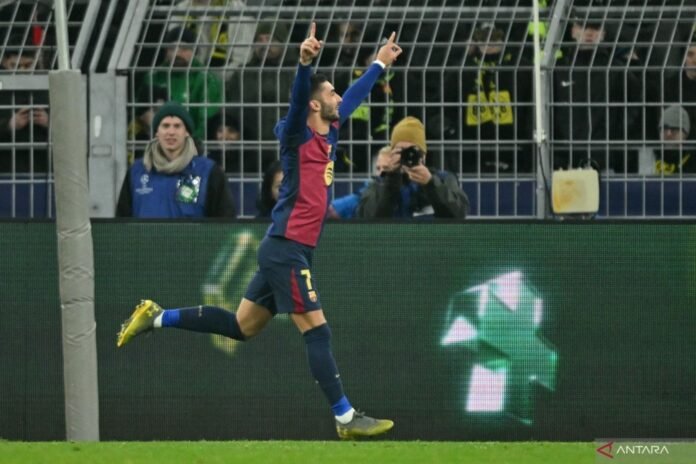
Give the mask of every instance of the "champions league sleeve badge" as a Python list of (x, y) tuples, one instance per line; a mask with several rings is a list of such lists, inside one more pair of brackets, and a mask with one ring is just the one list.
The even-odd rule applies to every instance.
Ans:
[(194, 203), (197, 201), (200, 189), (201, 178), (198, 176), (193, 176), (189, 174), (179, 178), (177, 183), (176, 200), (182, 203)]

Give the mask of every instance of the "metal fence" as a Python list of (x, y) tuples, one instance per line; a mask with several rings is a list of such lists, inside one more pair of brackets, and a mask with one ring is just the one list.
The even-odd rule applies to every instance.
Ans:
[[(57, 55), (52, 2), (36, 1), (0, 1), (0, 131), (0, 217), (50, 217), (54, 216), (53, 194), (52, 153), (50, 141), (50, 112), (48, 96), (48, 70), (57, 69)], [(99, 3), (85, 0), (66, 1), (70, 51), (73, 67), (79, 68), (86, 54)]]
[[(100, 135), (90, 130), (92, 192), (97, 215), (110, 216), (128, 162), (139, 155), (153, 135), (148, 123), (160, 102), (175, 98), (189, 106), (202, 150), (224, 166), (242, 217), (254, 217), (262, 172), (279, 156), (273, 124), (285, 114), (299, 48), (311, 21), (317, 21), (319, 35), (326, 43), (316, 63), (341, 93), (361, 73), (384, 37), (394, 30), (405, 52), (376, 85), (366, 105), (356, 111), (342, 132), (333, 195), (340, 196), (360, 188), (372, 174), (372, 157), (389, 140), (391, 128), (405, 115), (417, 116), (427, 127), (428, 165), (456, 173), (471, 202), (470, 217), (540, 217), (540, 205), (547, 202), (551, 169), (593, 166), (600, 171), (600, 218), (696, 217), (696, 143), (696, 127), (696, 70), (696, 42), (692, 48), (696, 9), (695, 0), (541, 1), (540, 24), (533, 23), (532, 0), (431, 1), (419, 0), (347, 1), (194, 0), (149, 2), (130, 0), (122, 10), (119, 34), (110, 49), (107, 69), (91, 66), (87, 72), (90, 83), (90, 123), (93, 129), (99, 114)], [(536, 28), (541, 35), (541, 93), (534, 94), (532, 34)], [(535, 100), (538, 96), (544, 139), (535, 140)], [(22, 145), (8, 141), (15, 151)]]

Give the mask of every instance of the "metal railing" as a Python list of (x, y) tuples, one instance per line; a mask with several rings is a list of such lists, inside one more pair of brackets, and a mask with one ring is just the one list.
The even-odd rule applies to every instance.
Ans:
[[(429, 166), (454, 172), (471, 199), (470, 217), (539, 217), (537, 207), (548, 199), (551, 169), (591, 165), (600, 170), (601, 200), (599, 216), (616, 218), (695, 217), (696, 207), (691, 190), (696, 183), (696, 127), (696, 97), (689, 67), (693, 29), (696, 19), (696, 3), (692, 0), (611, 2), (541, 1), (540, 24), (534, 24), (531, 0), (482, 0), (478, 2), (394, 0), (298, 2), (296, 6), (268, 0), (229, 0), (150, 2), (130, 0), (116, 13), (113, 4), (101, 10), (106, 18), (122, 16), (118, 35), (112, 45), (103, 30), (91, 38), (99, 49), (112, 47), (106, 73), (97, 71), (96, 54), (89, 65), (91, 124), (101, 127), (100, 136), (91, 131), (91, 178), (99, 215), (110, 216), (128, 161), (139, 154), (154, 134), (147, 121), (162, 101), (178, 98), (192, 110), (202, 150), (219, 162), (229, 177), (241, 216), (255, 216), (255, 202), (264, 169), (279, 155), (272, 131), (274, 123), (285, 114), (299, 46), (313, 20), (325, 45), (316, 63), (341, 93), (367, 64), (383, 37), (394, 29), (404, 53), (341, 132), (334, 196), (351, 193), (371, 177), (372, 157), (389, 139), (393, 125), (405, 115), (417, 116), (426, 125)], [(530, 31), (541, 31), (541, 96), (543, 142), (535, 140), (534, 54)], [(35, 71), (21, 75), (22, 85), (41, 89), (43, 75)], [(73, 58), (91, 40), (80, 34), (73, 48)], [(69, 13), (92, 2), (69, 2)], [(683, 111), (669, 106), (681, 106), (689, 117), (688, 137)], [(548, 169), (538, 169), (542, 159), (549, 159)], [(189, 58), (171, 59), (183, 50)], [(671, 140), (682, 133), (686, 141)]]
[[(0, 217), (54, 217), (52, 151), (50, 140), (48, 93), (48, 71), (58, 68), (58, 57), (56, 43), (52, 2), (24, 0), (0, 3), (0, 122)], [(67, 33), (72, 67), (79, 70), (90, 46), (91, 34), (97, 21), (101, 1), (67, 0), (66, 5)]]

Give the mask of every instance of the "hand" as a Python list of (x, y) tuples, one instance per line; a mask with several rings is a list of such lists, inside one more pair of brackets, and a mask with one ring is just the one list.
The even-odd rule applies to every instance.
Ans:
[(33, 116), (34, 124), (43, 127), (48, 128), (49, 124), (49, 115), (47, 111), (43, 108), (33, 109)]
[(341, 219), (341, 217), (338, 213), (333, 206), (334, 205), (329, 205), (327, 212), (327, 218), (337, 219)]
[(316, 23), (312, 22), (310, 29), (310, 33), (309, 37), (302, 42), (300, 49), (300, 63), (305, 66), (311, 64), (312, 60), (317, 57), (323, 45), (323, 41), (318, 40), (316, 37)]
[(396, 37), (396, 32), (392, 32), (391, 36), (390, 36), (385, 45), (384, 45), (378, 50), (376, 58), (387, 66), (390, 66), (402, 52), (402, 49), (394, 41)]
[(418, 184), (423, 186), (429, 183), (432, 177), (430, 170), (423, 164), (418, 165), (410, 168), (405, 166), (403, 168), (407, 174), (410, 180)]
[(8, 129), (16, 131), (24, 129), (28, 125), (30, 118), (31, 114), (31, 110), (28, 108), (22, 108), (14, 114), (8, 123)]
[(396, 171), (400, 171), (401, 166), (400, 162), (401, 156), (400, 154), (401, 150), (399, 149), (393, 149), (390, 154), (388, 159), (382, 167), (380, 174), (385, 173), (383, 174), (388, 174)]

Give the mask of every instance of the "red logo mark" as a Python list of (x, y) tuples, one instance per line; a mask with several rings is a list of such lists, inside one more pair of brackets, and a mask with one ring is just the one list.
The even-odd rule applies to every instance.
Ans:
[(606, 457), (613, 459), (613, 455), (611, 454), (612, 448), (612, 446), (614, 442), (612, 441), (596, 449), (596, 451), (600, 454), (604, 455)]

